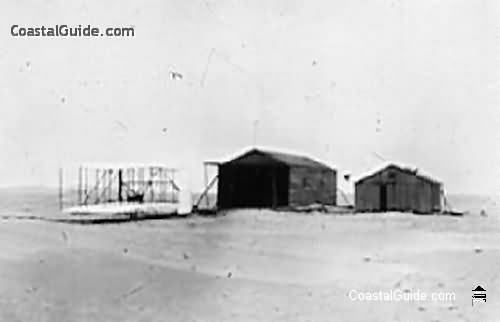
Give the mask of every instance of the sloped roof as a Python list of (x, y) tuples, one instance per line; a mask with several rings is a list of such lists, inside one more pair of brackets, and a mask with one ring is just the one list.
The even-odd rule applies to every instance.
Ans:
[(254, 154), (259, 154), (268, 157), (276, 162), (284, 164), (288, 166), (295, 167), (302, 167), (317, 168), (333, 170), (330, 166), (306, 156), (292, 154), (288, 153), (266, 150), (259, 148), (254, 148), (233, 159), (223, 163), (230, 163), (247, 157)]
[(481, 292), (485, 291), (487, 291), (480, 286), (478, 286), (473, 290), (471, 291), (483, 291)]
[(441, 184), (441, 181), (435, 177), (421, 170), (415, 166), (401, 163), (399, 162), (386, 162), (374, 169), (358, 177), (358, 179), (354, 182), (358, 183), (362, 182), (389, 168), (395, 168), (401, 171), (415, 176), (422, 179), (435, 183)]

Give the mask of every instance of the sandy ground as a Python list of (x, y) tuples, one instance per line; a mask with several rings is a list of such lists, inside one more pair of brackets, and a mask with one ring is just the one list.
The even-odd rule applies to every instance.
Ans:
[[(276, 213), (271, 211), (239, 210), (214, 218), (194, 217), (155, 221), (100, 225), (81, 225), (9, 218), (0, 219), (0, 321), (240, 321), (500, 321), (500, 224), (497, 216), (456, 218), (443, 216), (419, 216), (404, 214), (365, 214), (352, 216), (313, 214)], [(347, 294), (352, 290), (361, 292), (398, 291), (427, 293), (454, 292), (456, 300), (434, 301), (352, 301)], [(479, 284), (487, 290), (488, 302), (471, 305), (471, 291)]]

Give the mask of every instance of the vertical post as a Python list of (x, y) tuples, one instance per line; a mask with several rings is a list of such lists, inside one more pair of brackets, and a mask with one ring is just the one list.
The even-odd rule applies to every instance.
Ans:
[(164, 168), (163, 173), (163, 193), (164, 197), (163, 202), (168, 202), (168, 179), (169, 177), (168, 168)]
[(84, 192), (84, 203), (87, 204), (88, 198), (88, 167), (85, 167), (84, 174), (85, 174)]
[(112, 197), (112, 188), (113, 174), (113, 170), (111, 169), (109, 169), (108, 176), (108, 185), (107, 189), (108, 195), (107, 202), (110, 202)]
[[(204, 163), (204, 192), (206, 188), (207, 190), (208, 182), (208, 172), (207, 165), (208, 164)], [(204, 200), (205, 198), (207, 208), (209, 207), (209, 203), (208, 190), (204, 197)]]
[(163, 200), (162, 194), (164, 185), (163, 178), (163, 167), (161, 167), (157, 170), (159, 171), (158, 175), (159, 179), (158, 184), (158, 201), (162, 202)]
[(176, 189), (175, 188), (175, 171), (173, 168), (172, 173), (172, 178), (171, 182), (172, 188), (172, 202), (174, 203), (178, 201), (178, 193)]
[(165, 202), (169, 202), (170, 200), (169, 195), (168, 197), (169, 191), (168, 187), (170, 186), (170, 180), (173, 178), (170, 178), (170, 170), (168, 169), (166, 169), (165, 174)]
[(63, 210), (63, 174), (63, 167), (59, 168), (59, 204), (60, 210)]
[(102, 183), (101, 186), (99, 193), (99, 202), (105, 202), (105, 195), (106, 177), (106, 169), (101, 169), (102, 173), (100, 177), (101, 183)]
[(139, 190), (141, 190), (141, 193), (145, 193), (145, 180), (144, 169), (145, 168), (142, 167), (138, 168), (138, 174), (137, 179), (139, 186)]
[(149, 178), (147, 183), (149, 187), (150, 191), (150, 198), (151, 202), (154, 202), (154, 192), (155, 184), (154, 175), (155, 169), (153, 166), (149, 168)]
[(95, 203), (98, 204), (99, 202), (99, 193), (100, 175), (100, 171), (97, 167), (96, 171), (96, 175), (95, 192), (96, 196)]
[(125, 180), (126, 184), (126, 199), (128, 202), (128, 197), (130, 193), (130, 191), (135, 191), (135, 190), (132, 184), (133, 183), (134, 173), (134, 169), (132, 168), (128, 168), (127, 171), (127, 175)]
[(134, 168), (129, 168), (127, 172), (127, 197), (130, 192), (130, 191), (134, 192), (136, 191), (135, 186), (135, 182), (134, 184), (135, 178), (135, 172)]
[(134, 191), (136, 193), (139, 189), (137, 184), (137, 180), (138, 172), (135, 167), (134, 169), (133, 167), (132, 172), (132, 179)]
[(122, 175), (122, 170), (121, 167), (118, 171), (118, 202), (122, 203), (121, 202), (123, 201), (122, 196), (122, 190), (123, 180)]
[(78, 172), (79, 170), (78, 177), (78, 204), (81, 205), (82, 205), (82, 168), (80, 165)]
[(104, 168), (106, 169), (103, 169), (103, 192), (102, 190), (103, 202), (106, 203), (107, 201), (107, 193), (108, 169)]

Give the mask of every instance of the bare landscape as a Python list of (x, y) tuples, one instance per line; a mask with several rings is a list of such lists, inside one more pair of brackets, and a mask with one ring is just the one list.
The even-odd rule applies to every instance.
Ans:
[[(183, 218), (101, 225), (84, 225), (50, 222), (43, 219), (59, 217), (56, 198), (38, 189), (31, 191), (15, 190), (3, 193), (0, 227), (0, 321), (389, 321), (493, 321), (498, 319), (500, 280), (500, 233), (498, 201), (490, 198), (466, 197), (455, 198), (455, 204), (462, 200), (462, 210), (469, 210), (464, 217), (440, 216), (425, 216), (397, 213), (338, 215), (311, 213), (274, 212), (270, 210), (236, 210), (209, 217), (192, 216)], [(352, 301), (348, 292), (387, 292), (398, 289), (403, 292), (456, 293), (455, 301)], [(471, 292), (479, 284), (487, 290), (488, 302), (471, 305)], [(487, 216), (479, 216), (480, 209), (485, 209)]]
[(398, 321), (500, 321), (500, 101), (500, 0), (389, 0), (367, 1), (323, 0), (222, 1), (210, 0), (74, 0), (1, 0), (0, 5), (0, 271), (0, 322), (95, 322)]

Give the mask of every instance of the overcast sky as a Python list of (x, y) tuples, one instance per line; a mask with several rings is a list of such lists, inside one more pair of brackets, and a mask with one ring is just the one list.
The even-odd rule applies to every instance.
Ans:
[[(203, 181), (202, 161), (232, 154), (253, 143), (255, 119), (257, 144), (304, 152), (356, 175), (377, 166), (381, 161), (376, 154), (387, 160), (398, 160), (414, 164), (440, 178), (449, 192), (496, 193), (500, 191), (500, 135), (499, 80), (500, 9), (498, 1), (450, 0), (297, 1), (131, 0), (111, 1), (5, 0), (0, 2), (0, 177), (2, 185), (56, 185), (58, 166), (81, 162), (162, 162), (180, 167), (191, 176), (191, 185), (198, 188)], [(12, 24), (24, 26), (85, 25), (101, 28), (135, 26), (135, 38), (14, 38), (9, 33)], [(182, 79), (171, 79), (170, 70), (182, 74)]]

